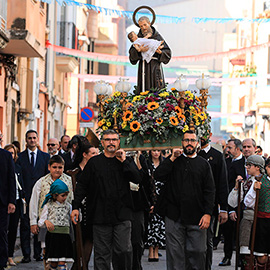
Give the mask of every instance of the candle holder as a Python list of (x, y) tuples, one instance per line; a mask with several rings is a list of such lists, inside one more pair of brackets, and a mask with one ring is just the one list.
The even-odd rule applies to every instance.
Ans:
[(177, 91), (178, 91), (179, 95), (178, 102), (181, 109), (182, 114), (184, 114), (185, 110), (184, 111), (185, 105), (184, 101), (185, 91), (188, 89), (189, 83), (185, 76), (182, 73), (174, 83), (174, 86)]
[(208, 97), (210, 97), (210, 95), (208, 95), (208, 89), (209, 89), (211, 85), (211, 81), (209, 77), (205, 77), (204, 73), (203, 72), (201, 79), (200, 77), (197, 81), (196, 79), (196, 85), (197, 87), (200, 91), (200, 95), (199, 100), (200, 98), (201, 105), (204, 110), (206, 110), (208, 105)]

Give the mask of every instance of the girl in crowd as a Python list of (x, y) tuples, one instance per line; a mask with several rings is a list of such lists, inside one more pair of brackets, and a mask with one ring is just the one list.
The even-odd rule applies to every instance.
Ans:
[(43, 209), (38, 223), (39, 227), (43, 227), (46, 226), (48, 231), (47, 232), (45, 241), (46, 245), (45, 259), (50, 263), (50, 269), (67, 270), (66, 262), (73, 262), (73, 256), (72, 252), (73, 248), (70, 236), (70, 223), (71, 205), (65, 201), (69, 192), (68, 186), (64, 182), (58, 179), (51, 184), (50, 188), (50, 192), (47, 194), (42, 206)]
[[(156, 213), (151, 212), (150, 217), (148, 225), (148, 233), (147, 242), (146, 244), (149, 248), (148, 262), (158, 262), (159, 260), (158, 249), (160, 248), (164, 248), (165, 246), (165, 223), (163, 218)], [(149, 167), (152, 175), (155, 170), (160, 164), (163, 160), (160, 150), (151, 150), (149, 153)], [(158, 181), (154, 180), (155, 186), (154, 203), (156, 202), (157, 198), (157, 196), (161, 194), (160, 193), (161, 189), (164, 184), (163, 182)]]
[(14, 249), (16, 240), (17, 232), (18, 225), (20, 217), (24, 214), (24, 206), (26, 206), (25, 198), (23, 188), (23, 181), (21, 172), (21, 168), (16, 162), (16, 161), (18, 157), (17, 152), (17, 148), (13, 144), (9, 144), (4, 147), (4, 149), (10, 152), (15, 163), (15, 169), (16, 191), (16, 209), (14, 213), (10, 215), (9, 225), (8, 232), (8, 265), (13, 266), (17, 265), (16, 264), (13, 260)]

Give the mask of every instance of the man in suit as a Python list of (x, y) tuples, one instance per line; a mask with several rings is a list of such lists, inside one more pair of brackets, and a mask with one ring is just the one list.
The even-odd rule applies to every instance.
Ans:
[[(208, 161), (211, 167), (214, 179), (216, 189), (215, 200), (215, 204), (210, 226), (207, 230), (207, 243), (206, 266), (205, 270), (211, 270), (213, 250), (213, 239), (215, 231), (214, 224), (220, 223), (221, 224), (225, 223), (228, 219), (228, 212), (227, 214), (228, 208), (227, 200), (228, 194), (228, 184), (226, 164), (222, 153), (210, 146), (210, 139), (213, 133), (211, 133), (205, 138), (201, 138), (201, 149), (198, 155), (202, 157)], [(220, 209), (217, 207), (220, 206)]]
[(73, 163), (75, 159), (75, 155), (76, 149), (78, 145), (79, 136), (78, 135), (74, 135), (70, 141), (69, 141), (68, 145), (68, 149), (70, 149), (70, 151), (64, 154), (61, 154), (65, 162), (65, 165), (64, 172), (68, 171), (66, 170), (74, 169), (73, 167)]
[[(48, 173), (48, 162), (50, 158), (50, 155), (44, 152), (40, 151), (37, 147), (38, 139), (38, 133), (34, 130), (28, 130), (25, 136), (27, 149), (19, 154), (18, 162), (21, 167), (24, 181), (25, 189), (26, 201), (28, 206), (31, 196), (32, 189), (37, 180), (44, 176)], [(30, 256), (31, 252), (30, 243), (30, 228), (29, 211), (29, 207), (27, 207), (26, 213), (21, 220), (21, 244), (23, 256), (22, 263), (27, 263), (31, 261)], [(42, 261), (41, 252), (41, 247), (38, 241), (37, 235), (34, 235), (34, 258), (38, 261)]]
[(0, 149), (0, 196), (0, 249), (0, 270), (4, 270), (8, 259), (8, 242), (7, 238), (8, 222), (8, 215), (15, 212), (16, 192), (14, 165), (11, 154), (7, 150)]
[(64, 154), (68, 152), (68, 144), (70, 140), (70, 136), (66, 135), (63, 135), (60, 140), (60, 146), (61, 148), (59, 152), (60, 152), (60, 155)]
[[(227, 152), (232, 159), (231, 163), (228, 165), (230, 166), (229, 171), (228, 179), (229, 193), (235, 185), (235, 180), (238, 175), (244, 175), (244, 168), (245, 160), (242, 154), (242, 142), (238, 139), (229, 139), (227, 146)], [(223, 260), (219, 264), (219, 266), (227, 266), (231, 265), (231, 259), (233, 251), (234, 241), (235, 221), (237, 220), (230, 218), (236, 213), (234, 208), (229, 207), (229, 211), (230, 219), (223, 225), (224, 245), (224, 256)]]

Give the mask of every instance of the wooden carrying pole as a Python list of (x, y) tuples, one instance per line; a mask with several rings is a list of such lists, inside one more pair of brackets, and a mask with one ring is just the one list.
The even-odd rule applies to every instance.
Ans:
[(236, 255), (235, 266), (235, 270), (239, 269), (238, 268), (239, 261), (240, 245), (239, 241), (240, 237), (240, 224), (241, 206), (241, 197), (242, 181), (239, 181), (238, 188), (238, 198), (237, 215), (237, 219), (236, 236)]
[[(254, 209), (254, 214), (253, 225), (251, 238), (250, 253), (250, 260), (249, 264), (250, 266), (249, 268), (250, 270), (254, 270), (254, 249), (255, 237), (256, 231), (257, 217), (258, 211), (259, 193), (260, 189), (256, 189), (256, 197)], [(256, 180), (259, 181), (261, 180), (262, 176), (258, 177), (255, 177)]]
[[(75, 224), (75, 231), (76, 235), (75, 239), (76, 247), (76, 253), (77, 260), (76, 264), (77, 270), (87, 270), (88, 268), (86, 265), (86, 263), (83, 252), (82, 236), (80, 223), (78, 219), (76, 226)], [(79, 169), (77, 168), (73, 170), (68, 170), (67, 172), (72, 178), (73, 191), (75, 191), (76, 185), (76, 174), (78, 173)]]

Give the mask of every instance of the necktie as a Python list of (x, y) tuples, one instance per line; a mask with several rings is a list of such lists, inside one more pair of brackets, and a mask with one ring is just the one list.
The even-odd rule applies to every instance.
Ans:
[(32, 152), (30, 153), (31, 155), (31, 167), (34, 167), (34, 154), (36, 153)]

